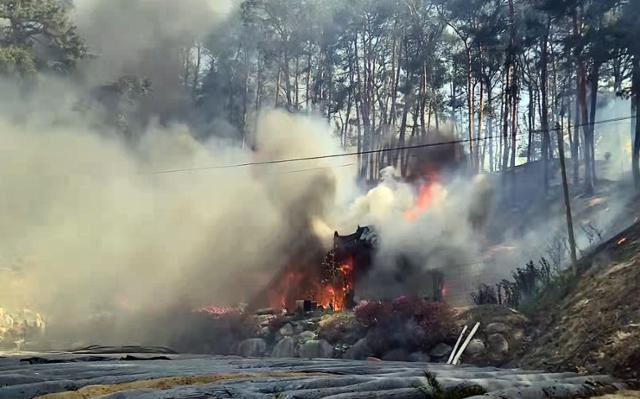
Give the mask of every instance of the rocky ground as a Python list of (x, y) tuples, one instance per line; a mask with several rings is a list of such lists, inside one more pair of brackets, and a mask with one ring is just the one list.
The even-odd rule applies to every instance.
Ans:
[[(230, 357), (196, 356), (146, 353), (50, 354), (29, 354), (0, 358), (0, 398), (80, 399), (99, 398), (103, 399), (218, 398), (296, 398), (300, 399), (323, 398), (339, 399), (362, 398), (446, 398), (475, 397), (487, 392), (483, 397), (504, 398), (555, 398), (586, 397), (597, 394), (612, 393), (624, 386), (608, 376), (583, 376), (571, 373), (554, 374), (513, 369), (482, 368), (466, 366), (448, 366), (440, 364), (322, 359), (249, 359)], [(426, 370), (437, 382), (427, 377)]]
[[(303, 358), (337, 358), (353, 360), (363, 360), (374, 358), (389, 361), (399, 361), (443, 363), (448, 360), (460, 332), (465, 324), (470, 328), (480, 322), (480, 328), (462, 356), (463, 362), (481, 366), (508, 366), (526, 343), (530, 327), (529, 321), (524, 315), (504, 306), (484, 306), (452, 309), (450, 313), (451, 320), (446, 333), (435, 337), (425, 334), (412, 318), (398, 322), (389, 329), (366, 325), (359, 321), (352, 312), (319, 315), (281, 316), (276, 325), (273, 316), (261, 315), (258, 335), (239, 342), (233, 354), (246, 357)], [(419, 342), (428, 342), (424, 346)]]

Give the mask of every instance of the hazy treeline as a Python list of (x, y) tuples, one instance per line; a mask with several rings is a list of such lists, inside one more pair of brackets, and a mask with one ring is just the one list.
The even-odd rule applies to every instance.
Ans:
[[(163, 64), (170, 57), (175, 67), (149, 74), (139, 68), (103, 84), (96, 95), (107, 108), (109, 120), (135, 139), (135, 125), (157, 115), (162, 122), (172, 119), (187, 121), (204, 137), (214, 132), (245, 145), (252, 145), (257, 112), (264, 107), (281, 107), (293, 112), (322, 114), (339, 132), (343, 146), (365, 152), (424, 143), (446, 123), (458, 138), (465, 141), (472, 170), (493, 172), (515, 166), (520, 161), (550, 160), (557, 157), (556, 125), (562, 125), (568, 155), (582, 163), (574, 162), (573, 181), (582, 181), (589, 192), (596, 182), (595, 154), (598, 95), (606, 92), (632, 99), (635, 106), (640, 92), (640, 48), (637, 41), (640, 3), (627, 0), (352, 0), (245, 0), (237, 3), (222, 23), (217, 22), (209, 27), (199, 18), (200, 32), (177, 31), (161, 42), (162, 52), (145, 50), (144, 56), (152, 63)], [(76, 30), (72, 0), (1, 0), (0, 72), (28, 81), (38, 70), (72, 75), (79, 60), (100, 57)], [(381, 169), (392, 164), (406, 175), (411, 152), (391, 151), (362, 155), (359, 160), (360, 177), (377, 181)], [(638, 161), (639, 145), (633, 147), (633, 171), (639, 183)], [(177, 9), (190, 7), (187, 3), (155, 18), (171, 20)], [(115, 12), (118, 0), (93, 12)], [(127, 41), (122, 33), (105, 31), (106, 39), (112, 36)], [(146, 0), (137, 3), (137, 11), (144, 12)], [(176, 83), (167, 90), (160, 90), (169, 81)]]

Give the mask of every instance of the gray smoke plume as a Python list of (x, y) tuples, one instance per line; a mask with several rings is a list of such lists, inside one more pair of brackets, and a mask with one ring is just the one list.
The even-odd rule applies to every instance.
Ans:
[[(69, 108), (73, 105), (73, 90), (62, 91), (60, 82), (42, 82), (38, 93), (22, 104), (21, 113), (0, 113), (0, 179), (2, 223), (0, 229), (0, 261), (3, 266), (0, 302), (4, 308), (32, 308), (45, 314), (49, 323), (62, 328), (68, 337), (74, 333), (90, 341), (92, 334), (80, 325), (101, 312), (119, 310), (122, 314), (166, 309), (179, 305), (189, 309), (212, 304), (231, 305), (251, 299), (289, 259), (285, 249), (303, 234), (313, 234), (313, 225), (321, 220), (350, 173), (348, 169), (336, 168), (336, 160), (305, 162), (305, 171), (297, 174), (291, 165), (170, 172), (176, 170), (242, 163), (256, 160), (340, 152), (339, 145), (324, 122), (276, 111), (265, 111), (258, 122), (257, 139), (257, 153), (214, 142), (198, 143), (185, 125), (149, 126), (135, 150), (115, 135), (103, 135), (104, 126), (97, 132), (90, 114), (81, 118)], [(121, 326), (115, 323), (110, 334), (111, 343), (126, 342), (129, 326), (123, 321)], [(52, 98), (58, 98), (58, 106), (40, 107)]]

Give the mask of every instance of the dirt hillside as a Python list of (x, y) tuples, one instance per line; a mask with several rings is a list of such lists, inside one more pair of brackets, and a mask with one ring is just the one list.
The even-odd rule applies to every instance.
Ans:
[(579, 263), (579, 277), (549, 289), (530, 316), (536, 327), (531, 341), (524, 350), (524, 354), (520, 361), (520, 366), (558, 370), (569, 370), (594, 373), (608, 373), (628, 379), (640, 379), (640, 224), (636, 224), (599, 247)]

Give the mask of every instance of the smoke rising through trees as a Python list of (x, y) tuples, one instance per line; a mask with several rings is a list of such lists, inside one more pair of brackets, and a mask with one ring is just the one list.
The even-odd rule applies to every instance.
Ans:
[[(638, 4), (620, 0), (566, 2), (473, 0), (345, 1), (246, 0), (241, 2), (202, 0), (175, 1), (167, 0), (0, 0), (0, 167), (1, 171), (0, 277), (7, 288), (0, 293), (0, 306), (41, 308), (55, 322), (115, 307), (123, 311), (244, 301), (309, 242), (327, 246), (333, 231), (350, 232), (359, 224), (375, 224), (380, 231), (382, 248), (364, 292), (391, 296), (406, 289), (410, 277), (435, 268), (470, 265), (466, 270), (484, 271), (485, 247), (502, 240), (530, 249), (544, 247), (547, 231), (558, 231), (559, 225), (534, 218), (526, 232), (512, 227), (499, 232), (487, 220), (499, 210), (523, 207), (508, 175), (518, 166), (537, 171), (522, 185), (543, 196), (553, 190), (558, 151), (552, 128), (559, 123), (564, 134), (574, 194), (597, 192), (604, 182), (637, 171), (640, 124), (594, 124), (601, 119), (634, 115), (640, 92), (640, 53), (636, 41)], [(189, 170), (207, 166), (344, 153), (367, 153), (342, 159), (318, 159), (304, 163), (205, 171)], [(420, 196), (418, 188), (436, 169), (444, 184), (432, 206), (410, 222), (403, 217)], [(384, 276), (396, 274), (398, 253), (412, 256), (416, 273), (382, 288)], [(508, 275), (511, 268), (531, 258), (526, 254), (489, 262), (497, 276)], [(396, 148), (466, 139), (464, 144), (402, 150)], [(622, 206), (611, 204), (611, 211), (596, 218), (606, 226)], [(188, 170), (174, 175), (153, 173), (172, 169)]]

